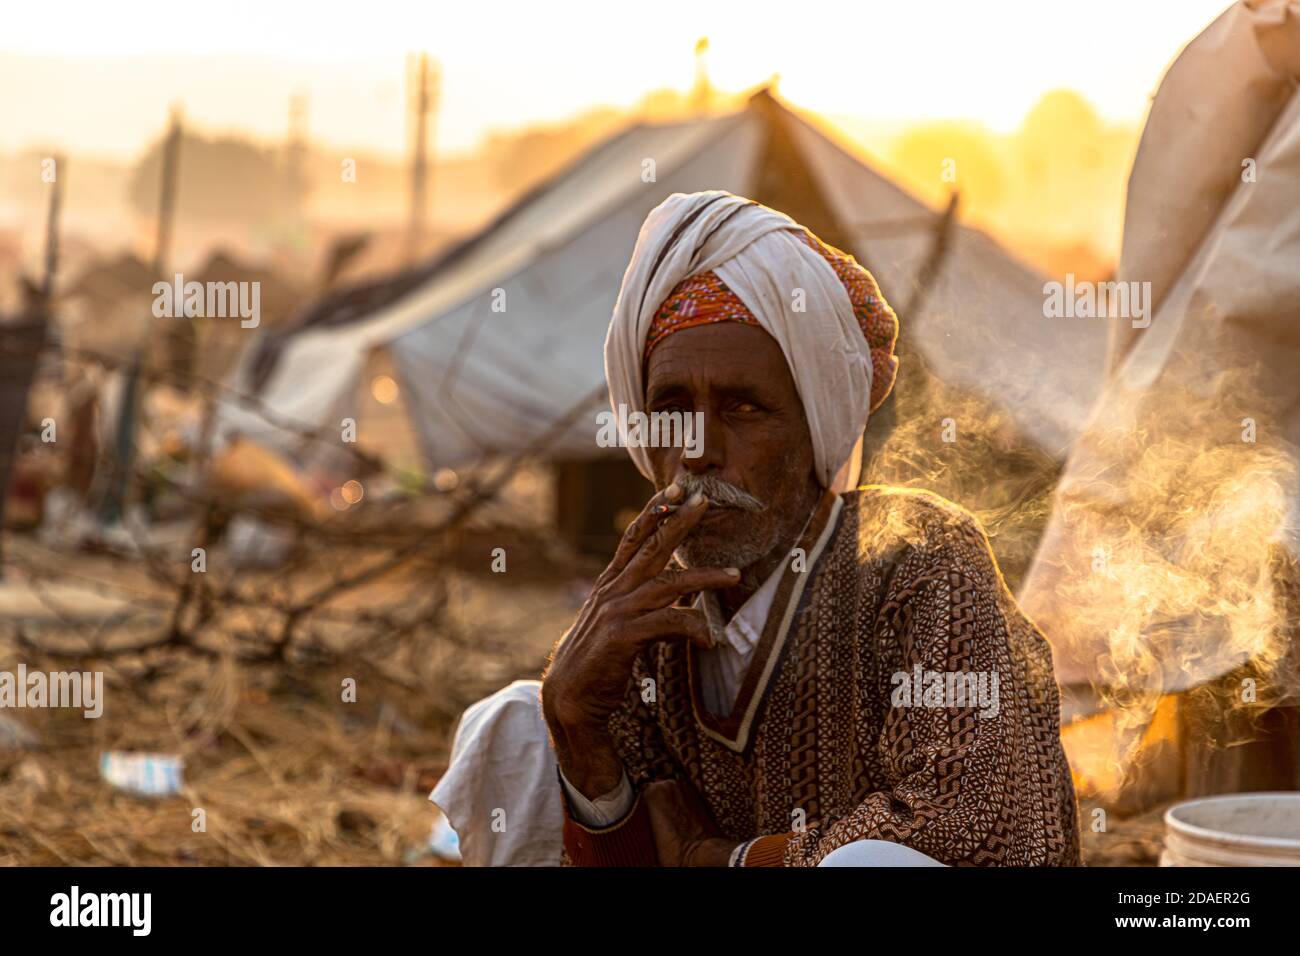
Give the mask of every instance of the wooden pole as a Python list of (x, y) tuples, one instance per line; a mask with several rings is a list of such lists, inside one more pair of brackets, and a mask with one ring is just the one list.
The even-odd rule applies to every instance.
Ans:
[[(122, 383), (116, 428), (114, 464), (99, 512), (100, 521), (106, 525), (115, 524), (121, 519), (135, 452), (134, 439), (143, 392), (142, 379), (146, 358), (149, 330), (138, 344)], [(162, 149), (159, 202), (151, 267), (155, 277), (164, 279), (172, 238), (182, 132), (181, 110), (173, 106), (168, 134)], [(183, 303), (173, 303), (182, 314), (165, 319), (169, 323), (164, 334), (165, 360), (173, 371), (184, 372), (193, 360), (194, 326), (183, 313)]]
[(436, 67), (432, 71), (427, 53), (421, 53), (415, 63), (416, 75), (413, 82), (413, 101), (414, 125), (409, 224), (405, 258), (408, 265), (422, 257), (426, 235), (426, 223), (430, 178), (428, 164), (428, 136), (432, 123), (430, 117), (436, 110), (436, 102), (438, 97)]
[(946, 258), (951, 244), (959, 201), (959, 192), (953, 191), (944, 212), (935, 224), (931, 247), (926, 259), (918, 271), (910, 299), (906, 303), (902, 314), (909, 323), (919, 314)]
[(161, 276), (165, 269), (171, 242), (179, 162), (179, 154), (182, 137), (182, 124), (180, 107), (173, 107), (168, 135), (163, 148), (159, 203), (152, 265), (155, 272)]
[[(183, 136), (181, 114), (178, 107), (173, 107), (169, 131), (163, 149), (158, 213), (152, 267), (154, 275), (166, 281), (169, 277), (166, 273), (173, 233), (179, 168), (179, 154)], [(197, 342), (196, 320), (185, 315), (180, 303), (173, 303), (173, 309), (177, 314), (165, 320), (164, 350), (166, 367), (174, 375), (177, 386), (184, 389), (188, 378), (192, 372)]]
[(57, 274), (60, 243), (60, 223), (66, 162), (62, 154), (54, 157), (55, 176), (50, 194), (47, 214), (44, 271), (42, 286), (42, 296), (47, 305), (52, 297)]

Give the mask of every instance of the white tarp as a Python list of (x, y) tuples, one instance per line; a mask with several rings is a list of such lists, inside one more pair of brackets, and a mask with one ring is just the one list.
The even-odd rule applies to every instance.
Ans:
[(1151, 282), (1158, 305), (1149, 330), (1118, 327), (1114, 376), (1072, 453), (1057, 491), (1051, 521), (1019, 597), (1053, 644), (1058, 680), (1079, 690), (1074, 714), (1097, 706), (1086, 687), (1154, 694), (1182, 690), (1228, 672), (1248, 659), (1274, 659), (1286, 649), (1285, 611), (1273, 577), (1278, 546), (1300, 555), (1296, 521), (1295, 449), (1300, 443), (1300, 98), (1295, 91), (1300, 68), (1300, 3), (1237, 3), (1190, 44), (1168, 72), (1153, 104), (1131, 175), (1120, 279)]
[[(753, 196), (769, 132), (764, 111), (750, 108), (727, 117), (673, 124), (637, 126), (605, 143), (490, 227), (471, 247), (402, 299), (351, 325), (300, 332), (287, 343), (260, 398), (279, 414), (301, 423), (333, 425), (346, 410), (369, 348), (389, 347), (428, 467), (456, 466), (490, 452), (510, 452), (535, 439), (603, 381), (601, 347), (619, 284), (643, 217), (670, 193), (717, 189)], [(976, 231), (960, 227), (912, 336), (940, 375), (997, 403), (1048, 452), (1062, 454), (1084, 423), (1105, 360), (1106, 328), (1098, 321), (1044, 319), (1042, 280)], [(921, 228), (900, 238), (865, 238), (853, 250), (877, 277), (895, 308), (902, 308), (931, 247), (937, 214), (835, 145), (794, 113), (785, 113), (801, 156), (849, 234), (871, 236), (870, 224), (908, 218), (921, 221)], [(584, 417), (549, 447), (553, 455), (596, 455), (594, 420)], [(284, 446), (288, 437), (249, 414), (226, 408), (221, 423), (264, 442)], [(653, 161), (654, 181), (646, 182), (647, 161)]]
[[(404, 400), (430, 468), (458, 465), (490, 451), (510, 451), (535, 438), (603, 380), (603, 341), (619, 282), (642, 219), (664, 196), (708, 181), (739, 192), (749, 181), (760, 134), (757, 117), (746, 113), (715, 120), (634, 128), (599, 147), (480, 238), (469, 253), (407, 295), (360, 322), (298, 333), (280, 353), (272, 376), (258, 397), (279, 416), (314, 427), (333, 422), (348, 411), (369, 349), (387, 345), (397, 370)], [(224, 406), (221, 426), (274, 446), (285, 446), (293, 437), (251, 410)], [(555, 454), (592, 454), (595, 429), (578, 427), (559, 437)], [(235, 387), (249, 392), (247, 366), (236, 372)], [(646, 159), (654, 160), (654, 182), (643, 181)]]

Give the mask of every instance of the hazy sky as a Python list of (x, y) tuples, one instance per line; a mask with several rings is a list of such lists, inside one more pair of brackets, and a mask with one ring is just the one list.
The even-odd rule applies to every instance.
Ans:
[(1138, 121), (1163, 70), (1183, 45), (1227, 7), (1225, 0), (904, 0), (711, 2), (707, 0), (504, 2), (421, 0), (154, 2), (150, 0), (73, 0), (56, 5), (6, 2), (0, 34), (0, 150), (44, 146), (131, 158), (160, 131), (170, 102), (181, 101), (189, 119), (207, 130), (238, 129), (271, 139), (283, 137), (290, 94), (307, 93), (309, 131), (317, 141), (395, 152), (403, 149), (403, 54), (424, 48), (443, 63), (443, 97), (436, 138), (440, 151), (471, 148), (486, 130), (565, 117), (592, 105), (628, 106), (651, 88), (689, 88), (696, 37), (710, 37), (709, 71), (716, 86), (737, 91), (779, 72), (781, 93), (796, 106), (827, 113), (888, 119), (970, 118), (1004, 131), (1013, 128), (1042, 93), (1061, 86), (1079, 90), (1108, 118)]

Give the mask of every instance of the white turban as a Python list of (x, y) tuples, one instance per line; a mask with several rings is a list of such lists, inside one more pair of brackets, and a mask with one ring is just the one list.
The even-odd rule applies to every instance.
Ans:
[[(722, 190), (672, 195), (652, 211), (643, 224), (612, 315), (603, 354), (611, 404), (617, 417), (621, 406), (631, 413), (644, 412), (643, 354), (655, 313), (682, 280), (706, 271), (714, 271), (780, 346), (803, 404), (813, 444), (816, 472), (822, 486), (840, 491), (856, 486), (861, 456), (861, 440), (869, 412), (873, 369), (869, 349), (848, 294), (831, 265), (799, 236), (806, 230), (786, 215)], [(629, 444), (630, 455), (643, 476), (653, 478), (646, 448)]]

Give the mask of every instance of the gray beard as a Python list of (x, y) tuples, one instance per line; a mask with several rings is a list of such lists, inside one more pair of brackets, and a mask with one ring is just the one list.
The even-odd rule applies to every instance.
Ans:
[(724, 539), (715, 537), (705, 540), (690, 536), (677, 548), (676, 557), (686, 567), (735, 567), (741, 570), (740, 590), (746, 593), (754, 592), (770, 574), (773, 568), (794, 546), (809, 518), (809, 514), (800, 514), (783, 523), (775, 522), (772, 510), (760, 514), (737, 512), (735, 516), (745, 523), (743, 529)]
[[(781, 543), (781, 528), (769, 527), (763, 532), (758, 529), (724, 540), (714, 539), (706, 541), (689, 537), (678, 547), (677, 556), (686, 567), (735, 567), (741, 570), (743, 579), (746, 571), (776, 549)], [(737, 515), (743, 519), (748, 517), (752, 523), (766, 523), (759, 516)]]

